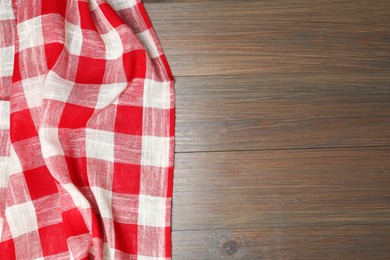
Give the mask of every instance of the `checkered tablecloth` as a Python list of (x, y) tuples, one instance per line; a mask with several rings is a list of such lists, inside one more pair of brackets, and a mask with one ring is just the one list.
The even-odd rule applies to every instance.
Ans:
[(173, 77), (143, 4), (138, 0), (0, 0), (0, 236), (0, 260), (46, 259), (116, 259), (165, 260), (171, 258), (171, 234), (170, 230), (174, 139), (174, 106)]

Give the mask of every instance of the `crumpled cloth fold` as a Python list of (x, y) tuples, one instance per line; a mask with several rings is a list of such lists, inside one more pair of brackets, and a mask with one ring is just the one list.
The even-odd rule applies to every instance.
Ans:
[(119, 259), (162, 260), (171, 259), (171, 209), (174, 141), (174, 82), (169, 66), (143, 4), (137, 0), (0, 0), (0, 242), (0, 259), (77, 259)]

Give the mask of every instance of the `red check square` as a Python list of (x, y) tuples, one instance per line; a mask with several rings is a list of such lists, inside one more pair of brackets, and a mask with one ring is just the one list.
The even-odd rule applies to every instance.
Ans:
[(88, 186), (89, 184), (87, 172), (86, 159), (85, 157), (81, 158), (78, 158), (66, 157), (66, 160), (70, 177), (71, 180), (73, 184), (80, 187), (83, 186)]
[[(15, 142), (33, 137), (38, 136), (38, 134), (30, 112), (29, 110), (23, 110), (17, 112), (11, 113), (11, 118), (10, 118), (13, 123), (11, 126), (11, 132), (10, 134), (12, 142)], [(17, 129), (23, 129), (23, 131), (12, 131), (12, 128)]]
[(77, 128), (86, 127), (88, 121), (91, 117), (94, 112), (94, 109), (71, 104), (70, 103), (66, 103), (63, 112), (59, 125), (60, 128), (73, 128), (73, 129)]
[(42, 6), (42, 15), (56, 13), (54, 14), (59, 14), (64, 17), (65, 17), (66, 8), (67, 4), (67, 0), (58, 0), (54, 1), (50, 0), (42, 0), (41, 4)]
[(61, 221), (61, 223), (51, 225), (43, 227), (38, 230), (41, 242), (42, 250), (43, 254), (49, 256), (47, 255), (51, 255), (58, 254), (67, 250), (67, 238), (65, 235), (65, 230), (64, 225)]
[(143, 132), (142, 126), (143, 124), (143, 107), (131, 106), (118, 106), (117, 109), (117, 119), (115, 123), (115, 131), (119, 133), (129, 134), (133, 135), (137, 135), (141, 136)]
[(123, 58), (123, 64), (126, 76), (128, 81), (131, 81), (136, 78), (145, 78), (146, 72), (146, 54), (145, 50), (134, 50), (136, 51), (129, 52), (124, 54), (122, 60)]
[(58, 191), (56, 181), (50, 173), (46, 166), (44, 166), (29, 170), (24, 172), (25, 179), (29, 190), (30, 195), (33, 200), (46, 196), (57, 193)]
[(123, 193), (128, 194), (139, 194), (140, 188), (140, 166), (138, 165), (115, 163), (114, 167), (113, 186), (113, 192)]
[(116, 249), (128, 254), (132, 254), (136, 255), (138, 250), (137, 246), (138, 234), (138, 226), (135, 224), (125, 224), (114, 221), (114, 228), (116, 236), (115, 237), (115, 247)]
[(97, 59), (91, 58), (84, 56), (80, 56), (76, 75), (76, 80), (75, 78), (76, 83), (93, 84), (101, 84), (103, 83), (103, 79), (106, 67), (106, 60), (102, 59)]
[(106, 19), (108, 19), (109, 23), (115, 28), (125, 23), (123, 21), (120, 17), (116, 12), (109, 4), (105, 3), (99, 6), (104, 15), (105, 15)]
[(92, 18), (90, 14), (90, 10), (87, 2), (78, 1), (78, 5), (80, 16), (80, 17), (84, 18), (82, 20), (81, 18), (80, 25), (82, 29), (92, 30), (96, 31), (96, 27), (93, 22)]

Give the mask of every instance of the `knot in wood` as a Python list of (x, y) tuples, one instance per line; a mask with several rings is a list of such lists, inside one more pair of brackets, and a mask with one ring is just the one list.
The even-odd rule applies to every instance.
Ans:
[(231, 240), (224, 242), (222, 246), (223, 250), (226, 255), (231, 256), (237, 253), (238, 249), (240, 248), (239, 244), (235, 241), (234, 240)]

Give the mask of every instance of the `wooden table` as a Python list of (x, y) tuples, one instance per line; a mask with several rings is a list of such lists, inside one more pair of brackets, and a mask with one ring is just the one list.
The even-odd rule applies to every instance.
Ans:
[(326, 0), (176, 0), (166, 1), (146, 0), (145, 4), (166, 53), (176, 79), (177, 118), (176, 133), (176, 162), (173, 211), (173, 260), (201, 259), (390, 259), (390, 1)]

